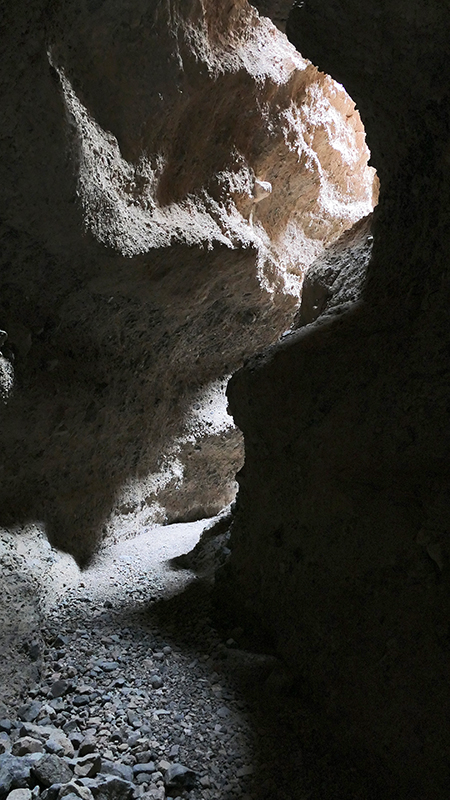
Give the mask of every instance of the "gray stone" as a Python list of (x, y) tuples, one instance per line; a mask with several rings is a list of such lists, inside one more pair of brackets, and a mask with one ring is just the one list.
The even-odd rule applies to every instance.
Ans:
[(29, 736), (25, 736), (16, 740), (12, 746), (11, 751), (13, 755), (18, 756), (22, 756), (27, 755), (33, 753), (42, 753), (44, 749), (41, 741), (35, 738)]
[(133, 770), (131, 766), (125, 764), (112, 762), (102, 758), (101, 773), (107, 775), (113, 775), (121, 778), (127, 781), (131, 782), (133, 779)]
[(120, 665), (118, 662), (114, 661), (102, 661), (98, 663), (98, 667), (105, 672), (112, 672), (118, 669), (119, 669)]
[(58, 680), (53, 683), (51, 687), (50, 692), (53, 698), (59, 698), (63, 696), (67, 691), (69, 687), (67, 681), (63, 680)]
[(45, 787), (49, 787), (53, 784), (58, 783), (67, 783), (72, 779), (73, 775), (72, 771), (67, 763), (63, 759), (58, 756), (53, 754), (48, 754), (38, 764), (33, 767), (33, 772), (39, 783)]
[(127, 711), (127, 717), (129, 724), (133, 726), (135, 729), (139, 728), (141, 724), (141, 720), (138, 714), (132, 710)]
[(40, 657), (41, 653), (41, 649), (40, 645), (38, 641), (32, 641), (28, 647), (28, 652), (29, 656), (32, 661), (37, 661)]
[(63, 731), (68, 735), (73, 732), (78, 730), (78, 721), (75, 719), (69, 719), (63, 726)]
[(162, 687), (163, 686), (163, 682), (162, 678), (158, 675), (157, 676), (156, 674), (151, 676), (150, 680), (150, 684), (154, 689), (158, 689)]
[(72, 700), (73, 705), (77, 707), (88, 705), (90, 701), (88, 695), (75, 695)]
[(98, 790), (96, 794), (96, 800), (131, 800), (134, 793), (134, 784), (115, 776), (108, 776), (105, 781), (103, 781), (98, 786)]
[(85, 736), (80, 745), (78, 755), (82, 757), (89, 754), (94, 753), (98, 750), (98, 746), (97, 741), (95, 735), (90, 734)]
[(93, 795), (91, 789), (88, 787), (83, 785), (81, 782), (75, 780), (62, 786), (58, 794), (58, 800), (61, 800), (69, 795), (74, 794), (82, 800), (93, 800)]
[(9, 753), (11, 750), (11, 740), (7, 733), (3, 732), (0, 732), (0, 754)]
[(22, 759), (26, 759), (31, 769), (35, 765), (39, 763), (45, 757), (45, 753), (41, 753), (37, 752), (36, 753), (32, 753), (28, 755), (21, 757)]
[(18, 709), (18, 715), (21, 720), (25, 722), (33, 722), (37, 718), (42, 707), (42, 703), (38, 701), (33, 701), (29, 703), (22, 706)]
[(156, 771), (156, 766), (153, 761), (149, 761), (149, 762), (141, 764), (137, 764), (133, 766), (133, 775), (136, 776), (143, 773), (151, 773)]
[(45, 743), (51, 740), (60, 745), (63, 750), (63, 754), (69, 758), (73, 756), (74, 752), (74, 748), (69, 739), (61, 729), (51, 725), (35, 725), (31, 723), (25, 723), (20, 730), (20, 736), (31, 736)]
[(12, 790), (18, 788), (27, 788), (30, 781), (31, 766), (28, 759), (14, 756), (8, 753), (0, 755), (0, 797), (4, 797)]
[(143, 751), (137, 752), (134, 754), (137, 764), (145, 764), (153, 760), (151, 751), (146, 750), (148, 751)]
[(74, 770), (76, 776), (83, 777), (88, 777), (93, 778), (100, 772), (101, 764), (101, 756), (97, 753), (89, 753), (82, 757), (75, 760), (75, 765)]
[(79, 731), (71, 731), (69, 734), (69, 738), (71, 743), (77, 751), (81, 744), (84, 739), (84, 734)]
[(146, 784), (150, 784), (152, 780), (152, 774), (150, 773), (140, 773), (139, 775), (135, 776), (135, 783), (139, 785)]
[(73, 792), (71, 792), (64, 796), (68, 800), (80, 800), (79, 795), (72, 791)]
[(42, 800), (57, 800), (57, 797), (61, 788), (62, 784), (58, 783), (53, 785), (43, 790), (40, 796)]
[(140, 800), (165, 800), (166, 795), (163, 787), (151, 786), (153, 787), (149, 787), (148, 791), (141, 795)]
[(0, 731), (4, 732), (8, 734), (11, 733), (13, 726), (12, 722), (8, 719), (4, 718), (0, 720)]
[(28, 788), (19, 788), (11, 791), (8, 795), (8, 800), (32, 800), (32, 791)]
[(64, 749), (60, 743), (54, 739), (49, 739), (45, 744), (45, 751), (50, 754), (54, 754), (60, 756), (64, 756)]
[(179, 763), (176, 763), (169, 766), (164, 777), (164, 783), (166, 787), (166, 790), (190, 790), (194, 788), (196, 784), (196, 775), (194, 771)]
[(61, 698), (55, 698), (51, 700), (50, 699), (49, 706), (50, 708), (57, 712), (61, 712), (61, 711), (65, 710), (66, 706), (65, 701)]

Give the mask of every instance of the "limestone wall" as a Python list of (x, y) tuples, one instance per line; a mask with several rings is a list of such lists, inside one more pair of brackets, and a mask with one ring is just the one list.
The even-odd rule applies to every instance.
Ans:
[(373, 207), (373, 168), (368, 168), (363, 129), (356, 108), (343, 90), (305, 61), (274, 25), (245, 3), (115, 1), (47, 3), (36, 0), (11, 4), (4, 9), (2, 51), (1, 269), (0, 314), (1, 343), (0, 524), (44, 520), (52, 542), (86, 561), (104, 535), (132, 535), (139, 526), (215, 513), (235, 496), (234, 474), (242, 461), (241, 439), (226, 416), (223, 394), (226, 379), (252, 352), (274, 341), (290, 324), (298, 304), (304, 269), (326, 245)]

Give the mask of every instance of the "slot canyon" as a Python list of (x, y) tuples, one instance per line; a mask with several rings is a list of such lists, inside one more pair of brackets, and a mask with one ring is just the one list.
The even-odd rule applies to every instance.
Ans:
[(0, 557), (2, 572), (0, 618), (0, 800), (159, 800), (180, 797), (202, 800), (441, 800), (450, 791), (449, 442), (449, 179), (450, 7), (444, 0), (252, 0), (2, 0), (1, 16), (0, 414)]

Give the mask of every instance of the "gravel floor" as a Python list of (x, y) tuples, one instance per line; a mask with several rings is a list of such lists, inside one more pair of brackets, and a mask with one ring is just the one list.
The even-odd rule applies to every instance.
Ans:
[(365, 781), (364, 754), (347, 753), (309, 702), (305, 687), (292, 684), (275, 657), (246, 650), (247, 632), (226, 625), (219, 632), (214, 625), (209, 585), (186, 569), (172, 570), (167, 561), (194, 548), (205, 524), (195, 523), (149, 530), (134, 539), (110, 546), (90, 569), (80, 574), (71, 558), (51, 550), (40, 532), (30, 528), (13, 537), (0, 532), (3, 590), (0, 596), (0, 632), (4, 645), (0, 659), (0, 800), (138, 800), (164, 800), (177, 796), (201, 800), (378, 800), (377, 788)]
[[(47, 748), (43, 729), (51, 725), (65, 732), (75, 747), (86, 737), (92, 740), (92, 749), (101, 756), (100, 774), (117, 765), (134, 782), (134, 797), (163, 798), (172, 796), (166, 777), (170, 765), (180, 764), (196, 774), (183, 794), (193, 800), (221, 798), (252, 800), (255, 769), (254, 733), (249, 720), (249, 704), (237, 687), (236, 675), (246, 671), (263, 681), (273, 668), (273, 658), (242, 653), (230, 635), (225, 643), (211, 624), (209, 589), (188, 570), (171, 570), (168, 560), (195, 547), (205, 523), (196, 523), (149, 530), (133, 540), (116, 544), (104, 551), (91, 568), (80, 574), (70, 558), (46, 551), (46, 579), (40, 583), (40, 611), (43, 616), (38, 637), (29, 631), (29, 647), (40, 650), (34, 653), (36, 682), (21, 689), (22, 699), (12, 696), (3, 710), (13, 722), (12, 732), (2, 731), (4, 750), (19, 753), (18, 739), (37, 736)], [(35, 585), (42, 579), (42, 553), (36, 560)], [(31, 555), (24, 538), (20, 549), (25, 560)], [(70, 761), (72, 753), (59, 754)]]

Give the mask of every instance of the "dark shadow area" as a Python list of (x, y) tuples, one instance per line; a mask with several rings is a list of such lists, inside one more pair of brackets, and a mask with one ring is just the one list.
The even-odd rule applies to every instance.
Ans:
[[(148, 617), (156, 619), (160, 630), (169, 632), (181, 647), (190, 648), (194, 643), (183, 634), (186, 618), (196, 613), (198, 608), (207, 608), (215, 619), (222, 642), (229, 641), (233, 634), (238, 639), (230, 646), (223, 645), (212, 658), (211, 668), (222, 675), (248, 708), (255, 739), (255, 778), (250, 789), (257, 800), (299, 800), (303, 798), (313, 800), (377, 800), (388, 797), (385, 786), (377, 785), (376, 773), (363, 752), (349, 751), (337, 740), (322, 710), (314, 706), (308, 698), (307, 686), (295, 683), (290, 679), (282, 664), (274, 655), (270, 645), (265, 647), (261, 634), (236, 628), (232, 620), (220, 616), (220, 609), (213, 608), (211, 588), (205, 582), (197, 581), (180, 595), (157, 603), (147, 611)], [(197, 650), (208, 649), (200, 629), (194, 644)]]
[[(158, 629), (161, 637), (194, 658), (204, 653), (206, 672), (225, 687), (225, 697), (233, 697), (248, 719), (252, 731), (254, 752), (254, 773), (248, 784), (248, 792), (253, 800), (364, 800), (395, 800), (395, 791), (389, 791), (389, 777), (381, 774), (365, 752), (348, 748), (337, 737), (323, 709), (311, 703), (307, 685), (291, 679), (283, 664), (275, 656), (269, 640), (255, 630), (243, 630), (218, 606), (211, 586), (206, 580), (195, 580), (185, 591), (168, 599), (155, 599), (138, 611), (132, 604), (115, 612), (118, 626), (129, 626), (138, 619), (141, 626)], [(231, 800), (235, 795), (217, 794), (219, 800)]]

